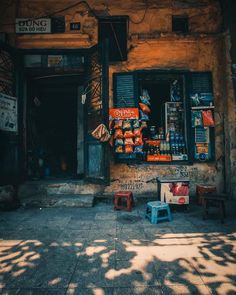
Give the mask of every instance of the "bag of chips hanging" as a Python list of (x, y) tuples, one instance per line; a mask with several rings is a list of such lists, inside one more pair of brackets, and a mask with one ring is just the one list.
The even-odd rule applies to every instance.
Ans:
[(204, 110), (206, 111), (202, 111), (202, 116), (203, 124), (205, 127), (209, 127), (214, 126), (214, 121), (213, 117), (212, 112), (211, 110)]
[(131, 138), (127, 138), (124, 140), (124, 144), (127, 145), (134, 145), (133, 139)]
[(135, 137), (134, 144), (136, 146), (138, 146), (143, 145), (143, 141), (141, 137)]
[(123, 153), (123, 146), (118, 146), (115, 148), (115, 152), (118, 153)]
[(144, 104), (150, 106), (150, 102), (146, 97), (142, 96), (140, 96), (140, 101)]
[(115, 140), (115, 146), (122, 145), (124, 144), (123, 139), (119, 138), (118, 138), (116, 139)]
[(143, 154), (143, 145), (139, 146), (135, 146), (134, 149), (134, 153), (139, 154)]
[(140, 115), (140, 120), (143, 121), (149, 121), (149, 116), (146, 114), (141, 110), (139, 111)]
[(129, 120), (124, 120), (123, 122), (123, 126), (122, 126), (124, 130), (128, 130), (132, 128), (131, 121)]
[(141, 128), (140, 126), (141, 130), (142, 130), (146, 128), (147, 128), (147, 122), (146, 121), (142, 121), (141, 124)]
[(123, 138), (123, 133), (121, 129), (116, 129), (114, 135), (115, 140), (117, 138)]
[(139, 120), (134, 120), (133, 123), (133, 128), (139, 128), (140, 127), (140, 123)]
[(139, 106), (142, 111), (147, 114), (149, 114), (151, 111), (149, 107), (145, 104), (141, 103), (139, 103)]
[(91, 135), (95, 138), (101, 141), (101, 142), (105, 142), (109, 141), (109, 140), (111, 136), (109, 132), (104, 124), (101, 124), (95, 128), (96, 129), (92, 131)]
[(122, 125), (123, 121), (121, 120), (115, 120), (114, 125), (114, 129), (118, 129), (122, 128)]
[(134, 136), (133, 132), (131, 131), (133, 130), (126, 130), (124, 133), (124, 138), (129, 138)]
[(136, 130), (135, 128), (133, 132), (134, 136), (139, 137), (141, 136), (141, 129), (140, 128), (136, 128)]
[(133, 146), (131, 145), (125, 145), (125, 152), (126, 154), (133, 153)]

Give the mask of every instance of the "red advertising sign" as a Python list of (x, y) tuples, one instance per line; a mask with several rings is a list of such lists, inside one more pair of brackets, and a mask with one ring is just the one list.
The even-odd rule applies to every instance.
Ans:
[(111, 108), (113, 109), (109, 109), (109, 118), (110, 120), (115, 119), (139, 119), (139, 112), (138, 108)]

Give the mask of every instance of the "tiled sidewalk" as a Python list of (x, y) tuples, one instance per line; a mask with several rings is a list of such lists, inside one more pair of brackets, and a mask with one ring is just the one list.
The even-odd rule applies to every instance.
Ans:
[(0, 212), (0, 294), (43, 294), (138, 294), (236, 294), (236, 214), (234, 202), (228, 206), (228, 217), (223, 225), (216, 219), (202, 221), (201, 208), (197, 206), (192, 206), (189, 212), (173, 212), (173, 221), (153, 225), (144, 219), (145, 203), (139, 203), (131, 213), (120, 211), (114, 213), (112, 203), (99, 201), (93, 208), (53, 209), (20, 209), (9, 212)]

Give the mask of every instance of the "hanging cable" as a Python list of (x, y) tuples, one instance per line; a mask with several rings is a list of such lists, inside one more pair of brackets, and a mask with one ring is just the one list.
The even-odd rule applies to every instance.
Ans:
[(139, 21), (135, 21), (130, 18), (130, 22), (132, 22), (134, 24), (141, 24), (144, 20), (145, 19), (148, 8), (148, 0), (145, 0), (145, 3), (146, 5), (144, 13), (142, 17)]
[[(61, 13), (77, 6), (83, 4), (87, 7), (94, 17), (98, 19), (99, 18), (98, 16), (87, 2), (88, 1), (79, 1), (75, 3), (58, 10), (55, 11), (48, 14), (43, 15), (36, 17), (28, 18), (28, 20), (34, 20), (42, 18), (48, 18), (60, 13)], [(14, 25), (17, 23), (15, 22), (11, 23), (0, 23), (0, 25), (8, 26), (9, 25)]]

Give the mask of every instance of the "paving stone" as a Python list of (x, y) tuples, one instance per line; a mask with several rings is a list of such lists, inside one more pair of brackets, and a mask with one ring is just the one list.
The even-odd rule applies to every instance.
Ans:
[(133, 260), (129, 260), (123, 261), (125, 260), (116, 261), (116, 266), (115, 271), (114, 269), (112, 273), (113, 275), (113, 279), (114, 287), (126, 287), (133, 288), (141, 286), (157, 286), (160, 284), (157, 278), (154, 266), (152, 262), (145, 261), (140, 259), (131, 259)]
[(148, 242), (145, 240), (135, 240), (135, 239), (130, 241), (122, 240), (116, 240), (115, 248), (116, 252), (116, 259), (119, 260), (128, 260), (137, 258), (138, 259), (145, 259), (149, 256), (148, 253)]
[(203, 295), (210, 295), (211, 293), (207, 286), (203, 285), (191, 285), (185, 284), (187, 285), (179, 284), (177, 285), (173, 285), (163, 286), (162, 289), (164, 295), (178, 294), (181, 295), (190, 295), (194, 294)]
[(117, 231), (117, 238), (121, 240), (127, 240), (140, 239), (144, 240), (146, 237), (143, 227), (139, 226), (138, 225), (135, 229), (133, 228), (118, 228)]
[(220, 295), (224, 294), (231, 295), (235, 295), (236, 293), (236, 283), (233, 284), (229, 283), (225, 283), (219, 282), (217, 283), (207, 284), (207, 286), (211, 292), (212, 295)]
[(115, 267), (115, 260), (113, 259), (110, 260), (102, 257), (96, 259), (89, 257), (84, 257), (80, 259), (78, 264), (71, 279), (71, 283), (79, 288), (88, 288), (113, 287), (113, 274)]
[(73, 287), (75, 288), (68, 288), (66, 295), (113, 295), (113, 288), (106, 288), (102, 287), (98, 288), (79, 288)]
[(116, 216), (117, 217), (115, 212), (105, 213), (101, 212), (100, 214), (100, 212), (95, 215), (95, 220), (116, 220)]
[(161, 288), (157, 286), (153, 287), (147, 286), (142, 286), (144, 287), (130, 288), (125, 288), (127, 287), (119, 288), (114, 288), (114, 295), (133, 295), (137, 294), (148, 295), (161, 295), (163, 294)]

